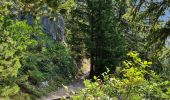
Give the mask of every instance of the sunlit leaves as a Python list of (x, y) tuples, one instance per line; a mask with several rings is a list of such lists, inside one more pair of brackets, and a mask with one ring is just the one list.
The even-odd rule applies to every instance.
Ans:
[[(109, 71), (102, 74), (104, 80), (102, 80), (96, 77), (97, 76), (94, 77), (96, 81), (95, 82), (91, 82), (88, 80), (85, 81), (85, 89), (84, 89), (80, 91), (74, 96), (73, 97), (80, 99), (90, 97), (95, 99), (109, 97), (107, 98), (113, 99), (117, 99), (121, 98), (123, 100), (138, 100), (145, 99), (146, 97), (150, 99), (165, 99), (170, 98), (168, 92), (169, 94), (169, 88), (166, 87), (170, 84), (169, 81), (165, 81), (159, 77), (156, 73), (151, 70), (148, 70), (149, 66), (153, 63), (150, 62), (141, 60), (136, 52), (131, 52), (127, 55), (131, 57), (130, 58), (124, 62), (123, 61), (124, 66), (118, 67), (119, 69), (116, 70), (115, 74), (111, 74), (111, 75), (108, 73)], [(102, 93), (103, 94), (97, 95), (96, 95), (96, 92)], [(167, 88), (166, 92), (165, 93), (164, 89)], [(95, 89), (96, 91), (95, 93), (94, 91)]]

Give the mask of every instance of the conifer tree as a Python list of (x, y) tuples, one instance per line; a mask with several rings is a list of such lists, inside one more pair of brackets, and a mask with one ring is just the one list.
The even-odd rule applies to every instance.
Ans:
[[(81, 37), (81, 35), (84, 35), (85, 39), (85, 41), (83, 41), (85, 44), (87, 48), (87, 54), (91, 60), (91, 71), (90, 76), (92, 77), (95, 75), (99, 75), (103, 72), (105, 71), (106, 67), (110, 68), (113, 71), (115, 67), (118, 63), (123, 57), (125, 49), (125, 44), (123, 39), (123, 35), (124, 25), (121, 22), (121, 16), (124, 14), (122, 6), (119, 1), (105, 0), (84, 0), (86, 1), (77, 0), (77, 8), (78, 9), (74, 10), (74, 15), (76, 15), (77, 16), (73, 18), (75, 19), (76, 18), (78, 25), (81, 30), (79, 30), (79, 35), (77, 35), (77, 39)], [(116, 13), (114, 7), (118, 7), (115, 9), (118, 9)], [(118, 10), (122, 11), (120, 14)], [(120, 27), (120, 25), (123, 25), (123, 26)]]

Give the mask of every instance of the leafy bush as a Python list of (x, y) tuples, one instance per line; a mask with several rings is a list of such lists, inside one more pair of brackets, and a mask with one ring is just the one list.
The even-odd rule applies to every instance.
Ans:
[(95, 76), (94, 75), (95, 82), (90, 82), (92, 81), (86, 80), (84, 82), (85, 88), (75, 93), (74, 94), (71, 98), (76, 99), (74, 100), (81, 99), (86, 99), (84, 100), (93, 99), (112, 99), (110, 98), (117, 100), (117, 99), (122, 100), (132, 100), (151, 99), (157, 100), (160, 99), (166, 99), (170, 98), (169, 91), (170, 82), (168, 81), (163, 80), (161, 77), (151, 70), (150, 71), (150, 66), (152, 63), (153, 62), (143, 61), (139, 58), (138, 59), (138, 54), (134, 52), (129, 52), (128, 55), (130, 60), (128, 60), (124, 61), (121, 67), (117, 67), (115, 74), (108, 75), (109, 71), (109, 70), (106, 72), (102, 74), (103, 78), (103, 80), (99, 79)]
[(10, 31), (6, 30), (4, 26), (5, 22), (4, 21), (4, 16), (1, 16), (0, 14), (0, 99), (8, 98), (15, 95), (19, 92), (20, 88), (17, 83), (18, 81), (22, 82), (22, 79), (21, 81), (19, 76), (18, 78), (18, 71), (21, 66), (20, 59), (23, 53), (20, 49), (20, 48), (17, 44), (17, 42), (13, 39), (11, 34)]
[(41, 27), (39, 27), (38, 23), (35, 22), (35, 23), (34, 27), (27, 25), (25, 21), (14, 21), (9, 19), (8, 18), (5, 23), (3, 18), (4, 17), (0, 17), (0, 25), (1, 29), (0, 40), (0, 79), (1, 83), (0, 88), (0, 97), (5, 98), (11, 97), (14, 98), (20, 97), (22, 98), (27, 97), (29, 100), (29, 94), (33, 94), (37, 96), (40, 95), (41, 90), (37, 90), (40, 88), (38, 88), (41, 84), (41, 82), (46, 81), (52, 82), (52, 80), (60, 80), (61, 82), (55, 84), (59, 84), (64, 83), (64, 79), (68, 79), (69, 80), (74, 77), (77, 73), (77, 68), (72, 58), (71, 58), (69, 49), (63, 44), (52, 40), (47, 34), (45, 34), (41, 31)]
[[(22, 57), (22, 66), (19, 72), (20, 74), (19, 73), (20, 76), (25, 75), (27, 74), (30, 85), (37, 87), (41, 86), (41, 84), (44, 80), (45, 81), (53, 82), (53, 80), (58, 80), (62, 81), (59, 83), (55, 83), (55, 85), (59, 86), (58, 84), (64, 83), (64, 79), (68, 79), (69, 80), (74, 77), (77, 73), (77, 68), (73, 60), (70, 55), (69, 49), (63, 44), (52, 40), (47, 34), (44, 34), (41, 30), (41, 26), (40, 28), (36, 22), (34, 27), (32, 27), (27, 25), (26, 22), (18, 21), (17, 22), (13, 22), (13, 24), (7, 28), (10, 29), (8, 30), (15, 29), (15, 30), (11, 32), (15, 33), (15, 36), (13, 38), (17, 39), (18, 45), (19, 45), (26, 48), (24, 50), (24, 54)], [(34, 92), (37, 94), (35, 90), (37, 90), (36, 89), (33, 90), (31, 90), (33, 94)], [(15, 38), (17, 37), (21, 39), (19, 39)], [(28, 88), (26, 89), (30, 89), (32, 88)], [(39, 91), (41, 92), (41, 88)], [(37, 88), (38, 91), (39, 88)]]

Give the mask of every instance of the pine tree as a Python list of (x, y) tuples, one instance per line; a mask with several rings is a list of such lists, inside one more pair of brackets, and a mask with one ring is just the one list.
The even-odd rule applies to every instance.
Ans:
[(167, 0), (161, 0), (163, 1), (156, 0), (146, 1), (148, 2), (141, 0), (137, 1), (131, 1), (127, 2), (128, 7), (127, 10), (126, 14), (123, 17), (126, 21), (129, 27), (129, 29), (128, 33), (131, 33), (127, 35), (126, 35), (129, 39), (130, 40), (129, 44), (133, 44), (128, 46), (131, 48), (135, 46), (134, 50), (139, 52), (143, 55), (141, 56), (146, 59), (146, 58), (151, 60), (154, 64), (154, 66), (156, 67), (152, 68), (158, 72), (162, 72), (163, 68), (162, 64), (160, 60), (160, 56), (164, 53), (164, 50), (163, 50), (166, 38), (170, 35), (169, 31), (170, 31), (169, 24), (170, 20), (163, 17), (167, 16), (169, 17), (169, 15), (165, 13), (168, 12), (168, 11), (170, 7), (170, 2)]
[[(87, 10), (86, 8), (87, 12), (89, 27), (89, 34), (90, 40), (88, 44), (87, 45), (87, 49), (88, 47), (91, 61), (91, 76), (96, 75), (98, 75), (105, 71), (106, 67), (107, 67), (113, 70), (115, 69), (115, 67), (122, 58), (125, 52), (124, 53), (125, 49), (124, 47), (125, 45), (123, 39), (123, 27), (119, 27), (121, 21), (120, 16), (116, 16), (117, 13), (115, 13), (114, 6), (119, 3), (118, 2), (114, 2), (111, 0), (103, 1), (105, 0), (96, 0), (94, 1), (90, 0), (86, 0)], [(120, 5), (116, 6), (119, 7), (119, 6)], [(123, 14), (118, 14), (121, 15)]]

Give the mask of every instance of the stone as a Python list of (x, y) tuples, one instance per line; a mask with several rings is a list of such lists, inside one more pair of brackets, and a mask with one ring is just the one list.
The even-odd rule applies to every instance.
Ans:
[(64, 19), (61, 15), (57, 14), (55, 16), (54, 14), (50, 20), (48, 17), (44, 16), (43, 15), (40, 19), (40, 25), (42, 26), (43, 32), (47, 33), (48, 34), (52, 37), (53, 40), (60, 41), (64, 41), (65, 36), (64, 27), (65, 27), (64, 23)]
[[(51, 18), (49, 18), (46, 16), (41, 16), (40, 19), (40, 26), (42, 27), (42, 31), (50, 36), (51, 36), (52, 39), (56, 41), (60, 41), (64, 42), (65, 40), (65, 32), (64, 30), (65, 26), (64, 19), (61, 15), (57, 14), (53, 14), (55, 15), (51, 15)], [(23, 12), (19, 12), (18, 17), (19, 20), (26, 20), (27, 24), (33, 26), (34, 24), (34, 17), (30, 14), (24, 14)]]
[(45, 87), (49, 86), (49, 82), (48, 81), (44, 81), (43, 83), (42, 81), (40, 87), (44, 88)]

